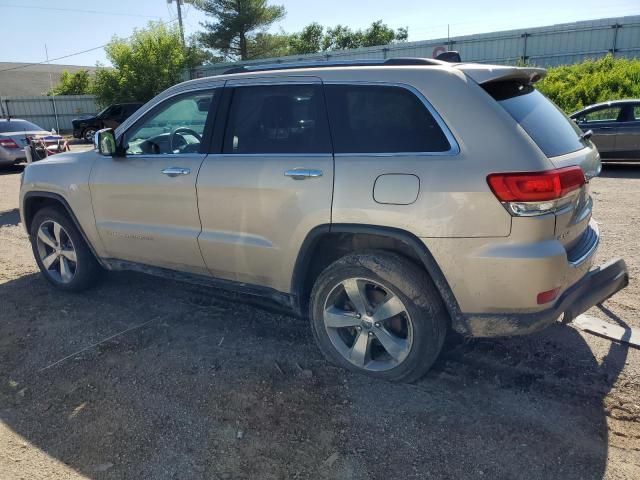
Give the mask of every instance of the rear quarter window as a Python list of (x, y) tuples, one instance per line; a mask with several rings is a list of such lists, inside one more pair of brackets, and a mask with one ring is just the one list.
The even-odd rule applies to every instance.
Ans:
[(444, 133), (425, 105), (414, 93), (403, 87), (382, 85), (327, 85), (325, 89), (335, 153), (393, 153), (416, 152), (448, 152), (451, 146)]
[(518, 82), (494, 82), (482, 86), (511, 116), (527, 133), (547, 157), (553, 157), (573, 152), (584, 148), (587, 144), (580, 137), (582, 132), (576, 124), (552, 102), (532, 86)]

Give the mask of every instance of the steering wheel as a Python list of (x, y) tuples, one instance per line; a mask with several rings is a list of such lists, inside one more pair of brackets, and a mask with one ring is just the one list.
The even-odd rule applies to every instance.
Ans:
[(174, 152), (175, 149), (174, 146), (176, 140), (176, 136), (179, 135), (182, 139), (183, 146), (187, 144), (187, 143), (182, 134), (187, 133), (193, 136), (200, 142), (202, 141), (201, 135), (191, 129), (187, 127), (176, 127), (171, 133), (169, 139), (169, 144), (170, 152)]

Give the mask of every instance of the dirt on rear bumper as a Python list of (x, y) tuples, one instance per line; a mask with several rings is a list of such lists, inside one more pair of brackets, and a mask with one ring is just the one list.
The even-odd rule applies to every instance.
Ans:
[(453, 323), (453, 329), (463, 335), (475, 337), (494, 337), (524, 335), (538, 331), (555, 322), (563, 315), (563, 322), (568, 322), (586, 311), (593, 306), (603, 302), (628, 285), (628, 271), (623, 259), (614, 259), (601, 266), (594, 268), (568, 289), (562, 295), (551, 308), (540, 312), (530, 313), (519, 313), (465, 314)]

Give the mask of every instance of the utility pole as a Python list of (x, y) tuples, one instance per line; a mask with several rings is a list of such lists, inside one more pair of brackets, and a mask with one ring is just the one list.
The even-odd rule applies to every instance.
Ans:
[(49, 76), (50, 92), (51, 92), (53, 108), (57, 130), (56, 133), (60, 133), (60, 128), (57, 110), (55, 99), (55, 93), (53, 89), (53, 85), (52, 78), (51, 68), (49, 60), (47, 45), (45, 43), (45, 48), (46, 60), (49, 67)]
[[(181, 6), (183, 2), (183, 0), (175, 0), (176, 1), (178, 20), (181, 39), (183, 47), (185, 46), (184, 30), (183, 23)], [(167, 0), (168, 3), (171, 3), (173, 0)]]

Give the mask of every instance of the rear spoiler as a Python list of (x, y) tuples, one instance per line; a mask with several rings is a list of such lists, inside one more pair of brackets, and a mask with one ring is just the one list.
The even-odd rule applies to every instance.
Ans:
[(458, 64), (453, 67), (462, 71), (468, 76), (479, 84), (483, 84), (498, 81), (507, 81), (512, 80), (517, 81), (521, 81), (532, 84), (542, 79), (546, 74), (546, 70), (542, 68), (526, 67), (520, 67), (496, 65), (474, 64), (469, 63), (467, 64)]

